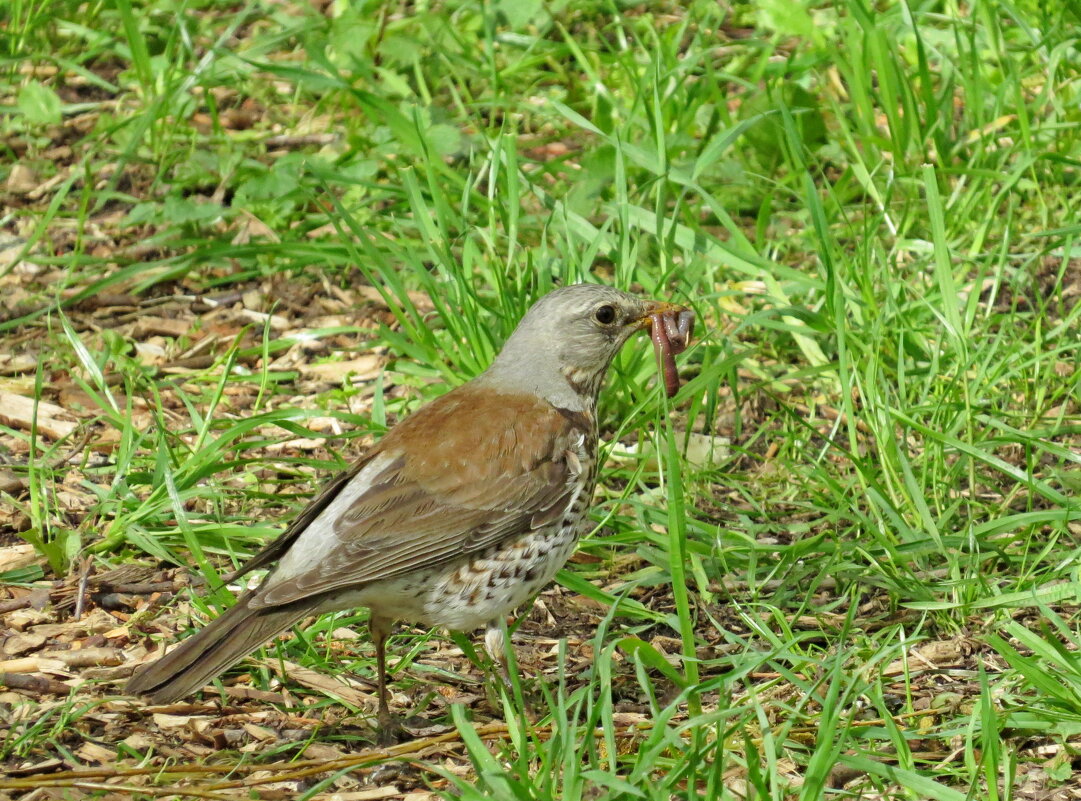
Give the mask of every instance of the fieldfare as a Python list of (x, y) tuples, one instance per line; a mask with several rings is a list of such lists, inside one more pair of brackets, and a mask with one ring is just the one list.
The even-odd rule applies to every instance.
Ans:
[(485, 646), (492, 658), (503, 664), (503, 623), (508, 613), (532, 597), (551, 580), (570, 555), (585, 527), (597, 476), (597, 394), (612, 359), (633, 333), (651, 327), (670, 395), (673, 391), (672, 354), (684, 348), (690, 335), (692, 312), (672, 304), (642, 299), (610, 287), (583, 284), (564, 287), (547, 294), (528, 311), (490, 367), (478, 377), (436, 399), (396, 425), (344, 473), (335, 477), (279, 536), (229, 579), (275, 564), (258, 586), (245, 592), (232, 607), (157, 661), (138, 668), (125, 689), (163, 704), (187, 696), (265, 642), (310, 615), (368, 606), (378, 668), (378, 722), (385, 731), (391, 722), (386, 693), (385, 644), (394, 619), (464, 631), (486, 625)]

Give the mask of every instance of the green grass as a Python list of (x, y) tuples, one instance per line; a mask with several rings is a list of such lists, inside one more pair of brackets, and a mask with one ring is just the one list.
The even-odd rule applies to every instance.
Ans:
[[(56, 402), (59, 385), (79, 390), (90, 449), (0, 424), (0, 460), (30, 481), (25, 495), (0, 495), (30, 520), (21, 534), (49, 559), (44, 573), (6, 577), (23, 581), (61, 575), (85, 551), (105, 567), (143, 558), (190, 566), (211, 580), (259, 546), (323, 479), (401, 415), (483, 369), (529, 303), (558, 283), (593, 279), (692, 304), (700, 322), (678, 397), (665, 400), (645, 341), (619, 356), (600, 408), (609, 459), (593, 514), (599, 525), (560, 577), (567, 594), (603, 603), (589, 624), (590, 661), (562, 643), (552, 668), (517, 691), (493, 699), (511, 733), (494, 749), (474, 735), (465, 706), (438, 715), (459, 728), (472, 771), (439, 785), (466, 798), (1028, 798), (1027, 779), (1046, 791), (1071, 782), (1081, 720), (1078, 655), (1079, 398), (1081, 119), (1081, 16), (1073, 3), (861, 3), (526, 3), (334, 4), (322, 15), (302, 4), (125, 2), (80, 4), (59, 0), (0, 9), (0, 180), (19, 163), (53, 186), (37, 199), (9, 194), (0, 218), (0, 279), (13, 294), (0, 320), (0, 351), (33, 354), (41, 369), (0, 379), (0, 387)], [(258, 292), (255, 311), (290, 315), (296, 325), (279, 331), (266, 316), (223, 325), (204, 362), (179, 377), (149, 366), (118, 319), (92, 317), (93, 299), (118, 294), (189, 305), (233, 292)], [(306, 394), (293, 354), (316, 341), (315, 360), (385, 348), (390, 361), (380, 381)], [(443, 679), (426, 635), (407, 630), (393, 637), (396, 683), (416, 699)], [(281, 653), (327, 672), (370, 670), (371, 653), (361, 646), (341, 665), (321, 637), (363, 614), (314, 625)], [(307, 328), (306, 299), (377, 286), (388, 312)], [(57, 752), (52, 717), (0, 741), (6, 758)], [(726, 438), (712, 464), (683, 458), (691, 434)], [(324, 438), (327, 447), (279, 455), (271, 446), (300, 437)], [(88, 499), (76, 515), (57, 498), (64, 485)], [(197, 344), (189, 334), (163, 345), (175, 357)], [(336, 419), (343, 433), (307, 427), (312, 418)], [(948, 657), (923, 654), (922, 645), (956, 644)], [(335, 704), (313, 692), (316, 710)]]

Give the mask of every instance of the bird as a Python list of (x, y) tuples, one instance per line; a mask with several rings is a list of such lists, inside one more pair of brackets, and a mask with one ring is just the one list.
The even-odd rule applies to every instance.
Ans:
[(505, 669), (505, 617), (547, 585), (570, 556), (586, 527), (598, 471), (597, 400), (612, 359), (636, 332), (649, 329), (655, 320), (689, 314), (685, 307), (637, 296), (602, 284), (572, 284), (550, 291), (530, 307), (487, 370), (402, 419), (346, 470), (332, 479), (282, 533), (226, 580), (233, 581), (255, 569), (271, 568), (264, 578), (215, 619), (155, 661), (139, 666), (124, 689), (159, 704), (183, 700), (257, 648), (308, 616), (367, 607), (377, 666), (379, 730), (388, 731), (394, 724), (387, 697), (386, 642), (396, 620), (466, 632), (485, 627), (484, 648)]

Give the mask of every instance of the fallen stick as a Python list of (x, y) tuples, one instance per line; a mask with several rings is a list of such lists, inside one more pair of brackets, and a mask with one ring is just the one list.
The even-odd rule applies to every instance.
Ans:
[(35, 674), (0, 672), (0, 685), (13, 689), (29, 691), (38, 694), (46, 693), (60, 695), (67, 695), (72, 688), (59, 681)]

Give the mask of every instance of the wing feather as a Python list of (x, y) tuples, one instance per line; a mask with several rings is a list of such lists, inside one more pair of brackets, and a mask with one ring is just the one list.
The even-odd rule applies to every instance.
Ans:
[[(372, 469), (353, 471), (353, 477), (336, 488), (335, 496), (356, 497), (343, 512), (326, 500), (314, 514), (303, 513), (304, 529), (293, 532), (287, 547), (274, 551), (280, 556), (294, 548), (304, 555), (319, 550), (320, 559), (285, 559), (258, 590), (255, 602), (261, 606), (275, 606), (337, 589), (356, 586), (444, 564), (466, 554), (482, 552), (496, 544), (558, 520), (579, 488), (577, 451), (591, 433), (580, 429), (577, 418), (565, 415), (540, 399), (514, 395), (493, 398), (466, 385), (425, 407), (397, 426), (363, 462)], [(483, 443), (492, 458), (476, 460), (474, 448)], [(348, 486), (362, 480), (364, 487)]]

